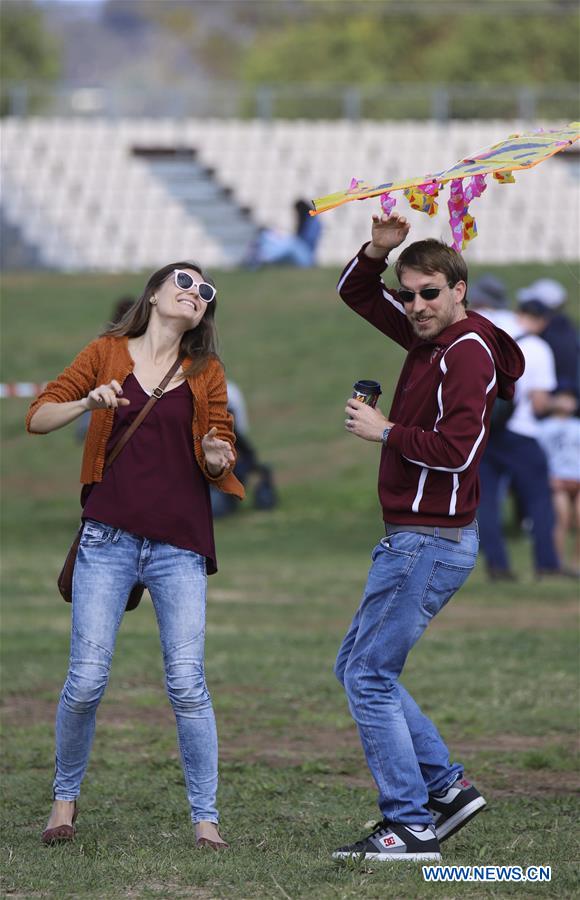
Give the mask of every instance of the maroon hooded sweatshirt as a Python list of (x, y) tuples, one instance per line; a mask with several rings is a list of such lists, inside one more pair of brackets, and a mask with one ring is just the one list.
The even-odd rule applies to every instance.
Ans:
[(382, 450), (378, 486), (384, 521), (389, 523), (460, 527), (468, 524), (474, 519), (479, 501), (478, 466), (487, 441), (492, 407), (496, 396), (508, 400), (513, 397), (515, 382), (524, 372), (524, 358), (517, 344), (509, 335), (475, 312), (467, 311), (467, 317), (446, 328), (432, 340), (424, 340), (415, 335), (396, 292), (386, 289), (381, 277), (387, 261), (371, 259), (364, 254), (365, 244), (359, 253), (345, 268), (338, 283), (339, 294), (348, 306), (408, 351), (397, 386), (388, 419), (395, 423)]

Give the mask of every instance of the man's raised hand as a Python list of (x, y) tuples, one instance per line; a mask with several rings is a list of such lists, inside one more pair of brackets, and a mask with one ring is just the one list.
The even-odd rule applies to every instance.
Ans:
[(389, 216), (382, 214), (372, 214), (371, 244), (366, 249), (376, 251), (371, 255), (377, 255), (377, 250), (379, 255), (385, 256), (404, 241), (408, 234), (410, 229), (410, 224), (405, 217), (397, 213), (393, 213)]

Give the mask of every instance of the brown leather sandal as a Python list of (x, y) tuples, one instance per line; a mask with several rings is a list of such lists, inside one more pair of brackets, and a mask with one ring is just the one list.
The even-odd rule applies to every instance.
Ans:
[(196, 847), (199, 848), (208, 847), (215, 851), (220, 851), (224, 850), (229, 849), (229, 844), (224, 841), (219, 842), (213, 841), (208, 838), (201, 837), (196, 840)]
[(76, 800), (74, 802), (74, 810), (71, 825), (65, 824), (52, 828), (48, 828), (43, 831), (41, 837), (42, 843), (50, 846), (74, 840), (76, 833), (75, 822), (78, 815), (78, 808)]
[(196, 848), (202, 848), (207, 847), (214, 851), (220, 851), (229, 849), (229, 844), (220, 836), (218, 826), (214, 826), (220, 840), (214, 840), (215, 834), (211, 837), (203, 835), (196, 835)]

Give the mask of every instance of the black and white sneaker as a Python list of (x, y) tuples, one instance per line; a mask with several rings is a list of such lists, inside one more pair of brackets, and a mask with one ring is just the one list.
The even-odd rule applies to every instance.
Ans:
[(465, 825), (479, 812), (486, 806), (486, 801), (473, 785), (465, 777), (458, 780), (444, 792), (437, 794), (430, 794), (427, 808), (432, 815), (438, 840), (442, 842), (454, 834)]
[(383, 820), (377, 824), (371, 834), (358, 842), (338, 848), (332, 855), (334, 859), (358, 858), (368, 860), (382, 861), (403, 860), (441, 860), (439, 843), (436, 836), (434, 825), (427, 826), (422, 830), (417, 830), (399, 823), (393, 823)]

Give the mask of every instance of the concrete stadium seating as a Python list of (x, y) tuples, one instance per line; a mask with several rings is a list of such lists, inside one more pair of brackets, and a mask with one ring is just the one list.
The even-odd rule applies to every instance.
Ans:
[[(17, 118), (3, 120), (0, 127), (2, 179), (2, 219), (29, 249), (37, 264), (61, 270), (121, 271), (154, 268), (172, 258), (196, 258), (208, 266), (234, 266), (242, 261), (256, 225), (292, 232), (294, 225), (293, 203), (299, 196), (308, 200), (346, 187), (353, 176), (377, 183), (442, 170), (457, 160), (516, 131), (527, 130), (522, 123), (502, 121), (434, 123), (405, 121), (395, 122), (127, 119), (122, 120)], [(480, 234), (466, 252), (469, 261), (488, 263), (531, 260), (545, 262), (579, 258), (578, 163), (556, 156), (534, 169), (516, 173), (516, 184), (501, 186), (490, 180), (488, 191), (471, 206)], [(323, 214), (319, 262), (324, 265), (342, 265), (367, 237), (371, 213), (378, 208), (378, 201), (366, 200)], [(163, 178), (138, 150), (194, 150), (198, 172), (191, 182), (187, 203), (165, 178), (171, 166), (165, 164)], [(440, 214), (432, 219), (411, 210), (401, 194), (396, 207), (411, 219), (415, 238), (434, 236), (449, 239), (446, 191), (440, 198)], [(252, 219), (244, 224), (243, 214), (232, 232), (232, 219), (246, 206)]]

